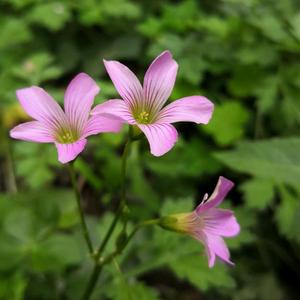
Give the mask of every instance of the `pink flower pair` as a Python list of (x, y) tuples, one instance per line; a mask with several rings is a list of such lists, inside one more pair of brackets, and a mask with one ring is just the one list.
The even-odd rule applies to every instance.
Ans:
[(124, 65), (116, 61), (104, 61), (105, 66), (116, 88), (123, 100), (109, 100), (97, 106), (92, 110), (94, 99), (100, 90), (95, 81), (86, 74), (81, 73), (72, 80), (67, 89), (64, 98), (64, 111), (54, 99), (42, 89), (35, 86), (18, 90), (17, 96), (23, 108), (34, 120), (17, 126), (11, 130), (10, 134), (12, 138), (42, 143), (55, 143), (58, 153), (58, 159), (62, 164), (73, 160), (84, 150), (88, 136), (106, 132), (118, 132), (124, 122), (137, 127), (144, 133), (150, 144), (151, 153), (156, 156), (161, 156), (170, 150), (177, 140), (177, 131), (171, 123), (182, 121), (188, 121), (207, 124), (210, 119), (213, 111), (213, 103), (204, 97), (198, 96), (186, 97), (175, 101), (163, 108), (164, 105), (171, 93), (175, 82), (178, 66), (169, 51), (165, 51), (154, 60), (145, 74), (143, 88), (135, 75)]

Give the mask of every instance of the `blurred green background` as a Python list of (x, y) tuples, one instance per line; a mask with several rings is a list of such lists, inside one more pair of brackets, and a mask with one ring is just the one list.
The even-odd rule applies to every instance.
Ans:
[[(130, 155), (128, 193), (132, 220), (137, 221), (167, 213), (190, 211), (206, 192), (211, 193), (220, 174), (231, 179), (237, 184), (223, 205), (235, 210), (242, 228), (240, 236), (228, 241), (236, 267), (232, 268), (219, 263), (212, 269), (208, 269), (202, 246), (188, 238), (154, 228), (141, 231), (118, 260), (121, 272), (116, 264), (106, 267), (92, 299), (141, 300), (194, 300), (198, 299), (271, 300), (300, 299), (299, 285), (300, 273), (300, 75), (300, 4), (298, 0), (221, 0), (153, 1), (109, 0), (48, 1), (38, 0), (0, 0), (0, 7), (0, 193), (0, 299), (9, 300), (79, 299), (92, 267), (81, 234), (76, 206), (66, 169), (57, 162), (55, 146), (14, 141), (8, 138), (9, 128), (28, 119), (18, 104), (15, 94), (16, 89), (32, 85), (42, 86), (62, 103), (64, 90), (68, 83), (78, 72), (85, 71), (99, 81), (102, 91), (96, 99), (97, 103), (118, 96), (103, 67), (102, 58), (121, 60), (142, 77), (148, 65), (162, 50), (170, 49), (180, 66), (176, 86), (170, 100), (194, 94), (205, 95), (215, 103), (215, 112), (209, 126), (181, 123), (176, 125), (180, 133), (179, 141), (173, 150), (161, 158), (151, 157), (146, 140), (134, 144)], [(116, 207), (120, 177), (120, 157), (125, 135), (125, 129), (120, 135), (106, 134), (90, 138), (88, 146), (76, 164), (90, 230), (95, 244), (99, 242), (112, 217), (111, 211)], [(114, 247), (112, 242), (108, 250)]]

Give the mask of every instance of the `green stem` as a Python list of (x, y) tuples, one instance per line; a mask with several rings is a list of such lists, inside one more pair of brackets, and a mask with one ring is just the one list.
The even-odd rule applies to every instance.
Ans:
[(128, 236), (124, 243), (123, 243), (121, 248), (117, 249), (112, 253), (105, 258), (101, 263), (103, 265), (109, 262), (116, 257), (116, 256), (121, 254), (128, 244), (139, 230), (147, 226), (155, 225), (159, 224), (160, 220), (161, 219), (150, 219), (152, 220), (147, 220), (142, 222), (135, 226), (131, 232)]
[(147, 220), (142, 222), (135, 226), (131, 233), (128, 236), (124, 244), (124, 245), (121, 250), (118, 254), (120, 254), (127, 245), (138, 231), (139, 230), (144, 227), (148, 226), (155, 225), (159, 224), (160, 220), (161, 219), (150, 219), (152, 220)]
[(81, 225), (84, 237), (91, 256), (93, 255), (93, 248), (90, 236), (88, 230), (84, 215), (83, 209), (81, 203), (81, 198), (80, 194), (76, 181), (76, 177), (74, 168), (73, 163), (69, 163), (68, 166), (68, 168), (72, 184), (73, 189), (75, 194), (77, 204), (81, 222)]
[(130, 144), (131, 141), (129, 137), (125, 145), (122, 156), (121, 175), (121, 201), (120, 201), (118, 209), (112, 222), (102, 242), (99, 247), (97, 252), (95, 256), (96, 261), (98, 261), (106, 246), (113, 232), (118, 221), (121, 216), (126, 205), (126, 178), (127, 160)]
[(148, 226), (155, 225), (159, 224), (160, 220), (161, 219), (153, 219), (145, 221), (144, 221), (135, 226), (131, 232), (128, 236), (124, 243), (123, 243), (121, 248), (117, 249), (112, 253), (105, 258), (101, 263), (101, 265), (103, 265), (109, 262), (116, 257), (116, 256), (121, 254), (128, 244), (139, 230), (144, 227)]
[(98, 278), (101, 273), (103, 266), (102, 264), (100, 265), (96, 263), (95, 264), (95, 265), (92, 273), (85, 290), (83, 295), (81, 299), (83, 300), (87, 300), (90, 299), (91, 296), (98, 279)]
[(121, 174), (121, 202), (120, 207), (121, 205), (125, 206), (126, 204), (126, 179), (127, 163), (127, 159), (130, 147), (131, 142), (131, 138), (130, 135), (129, 135), (123, 151), (122, 157)]
[(117, 211), (113, 220), (103, 240), (94, 256), (95, 260), (95, 266), (87, 286), (83, 295), (82, 300), (88, 300), (92, 293), (96, 284), (98, 278), (101, 273), (103, 264), (99, 265), (99, 260), (109, 241), (119, 220), (123, 213), (124, 209), (126, 206), (126, 178), (127, 160), (130, 147), (131, 140), (130, 133), (128, 138), (123, 150), (121, 166), (121, 197), (119, 205)]
[(158, 219), (152, 219), (154, 220), (149, 220), (139, 223), (141, 224), (136, 225), (132, 231), (128, 236), (121, 248), (116, 250), (107, 256), (101, 261), (96, 261), (95, 264), (92, 274), (90, 278), (87, 286), (83, 295), (81, 299), (84, 300), (88, 300), (92, 294), (93, 291), (99, 277), (103, 268), (103, 266), (111, 262), (116, 256), (120, 255), (131, 240), (140, 229), (147, 226), (154, 225), (158, 224), (160, 220)]

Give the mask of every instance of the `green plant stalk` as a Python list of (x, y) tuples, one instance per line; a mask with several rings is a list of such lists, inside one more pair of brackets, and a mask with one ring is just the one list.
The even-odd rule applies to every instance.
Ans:
[(97, 251), (95, 256), (95, 260), (98, 261), (106, 246), (112, 234), (119, 219), (122, 215), (124, 209), (126, 205), (126, 177), (127, 161), (131, 140), (129, 136), (128, 138), (124, 148), (122, 156), (121, 173), (121, 198), (118, 209), (112, 222), (104, 238)]
[(101, 263), (103, 265), (109, 262), (116, 257), (116, 256), (121, 254), (128, 244), (139, 230), (147, 226), (158, 225), (160, 221), (160, 219), (150, 219), (152, 220), (147, 220), (140, 223), (134, 227), (134, 228), (128, 236), (126, 240), (123, 244), (121, 248), (117, 249), (112, 253), (105, 258), (103, 260)]
[(121, 248), (117, 249), (113, 252), (104, 258), (100, 261), (96, 261), (95, 264), (94, 268), (84, 293), (81, 299), (84, 300), (88, 300), (91, 296), (95, 286), (103, 268), (103, 266), (111, 262), (117, 256), (121, 254), (128, 244), (139, 230), (144, 227), (159, 224), (160, 220), (158, 219), (152, 219), (154, 220), (149, 220), (139, 223), (141, 224), (136, 225), (132, 231), (128, 236), (126, 240), (123, 244)]
[(73, 189), (74, 191), (77, 204), (80, 217), (81, 224), (83, 235), (85, 239), (87, 246), (89, 250), (90, 255), (93, 256), (94, 252), (92, 243), (88, 230), (84, 215), (83, 209), (81, 203), (81, 198), (80, 194), (76, 181), (76, 177), (74, 167), (72, 162), (68, 164), (68, 168), (72, 184)]
[(93, 291), (99, 276), (100, 276), (102, 269), (103, 263), (99, 264), (99, 260), (109, 241), (120, 218), (123, 214), (124, 209), (126, 206), (126, 180), (127, 160), (131, 142), (131, 134), (129, 133), (123, 152), (122, 156), (121, 171), (121, 197), (119, 205), (117, 211), (113, 220), (108, 230), (105, 235), (105, 236), (96, 253), (94, 256), (95, 261), (95, 265), (89, 281), (82, 298), (84, 300), (88, 300), (90, 297)]

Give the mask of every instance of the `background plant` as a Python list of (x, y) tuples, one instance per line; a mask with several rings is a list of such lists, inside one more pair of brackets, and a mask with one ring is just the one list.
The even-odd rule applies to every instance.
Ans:
[[(134, 144), (128, 162), (128, 199), (133, 219), (137, 221), (163, 214), (190, 210), (203, 193), (213, 189), (217, 176), (222, 174), (236, 182), (237, 186), (230, 198), (242, 227), (241, 236), (229, 242), (236, 266), (233, 270), (220, 264), (210, 271), (198, 244), (184, 237), (149, 228), (138, 234), (119, 259), (105, 269), (93, 299), (219, 299), (299, 299), (298, 283), (299, 277), (300, 207), (299, 203), (300, 159), (299, 125), (300, 121), (300, 67), (299, 63), (300, 31), (299, 3), (295, 0), (277, 1), (268, 0), (170, 1), (83, 0), (75, 1), (2, 0), (0, 4), (0, 104), (1, 121), (0, 174), (0, 299), (78, 299), (93, 265), (88, 264), (85, 245), (81, 235), (76, 206), (67, 173), (57, 164), (54, 147), (8, 140), (8, 129), (27, 118), (17, 104), (15, 89), (30, 85), (41, 85), (58, 99), (63, 100), (63, 90), (74, 74), (83, 71), (98, 79), (102, 90), (97, 103), (117, 95), (100, 62), (102, 57), (118, 59), (142, 74), (152, 58), (165, 49), (170, 49), (180, 66), (177, 83), (171, 99), (194, 94), (202, 94), (215, 101), (216, 109), (210, 125), (197, 127), (179, 123), (181, 139), (174, 149), (162, 158), (150, 157), (146, 141)], [(83, 194), (85, 210), (88, 215), (88, 224), (95, 243), (102, 237), (112, 218), (110, 211), (115, 208), (118, 200), (115, 193), (120, 184), (121, 151), (125, 138), (125, 131), (123, 135), (104, 135), (92, 138), (83, 156), (76, 161), (75, 168), (80, 175), (78, 182)], [(115, 245), (109, 244), (106, 251), (112, 251)]]

